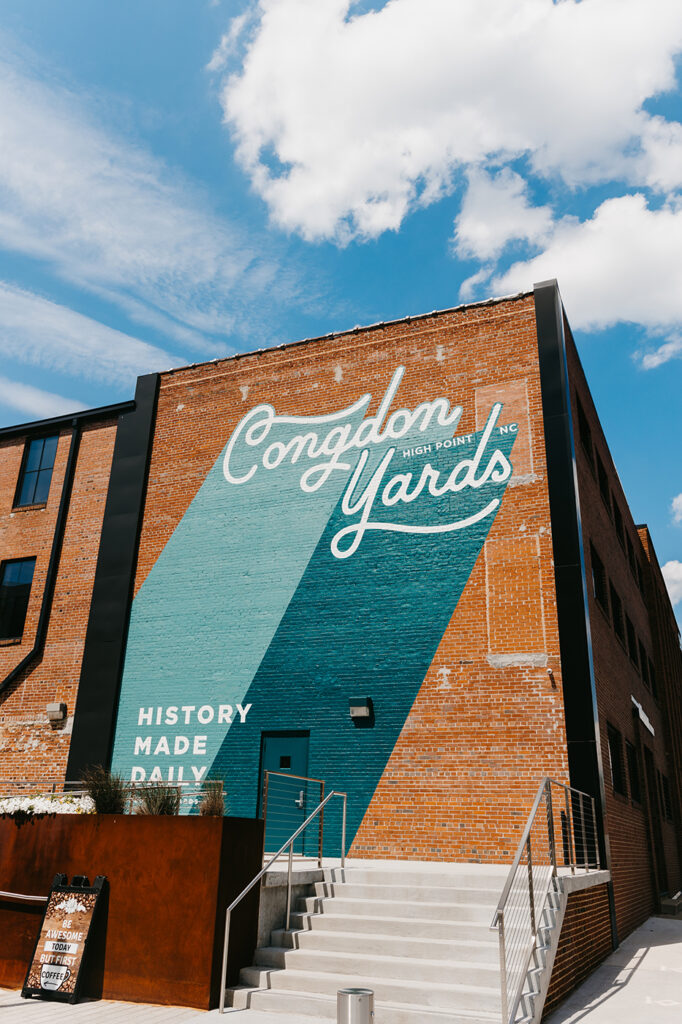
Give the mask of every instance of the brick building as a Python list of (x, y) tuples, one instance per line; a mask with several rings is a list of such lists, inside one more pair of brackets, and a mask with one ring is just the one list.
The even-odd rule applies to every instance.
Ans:
[[(3, 786), (76, 780), (88, 764), (104, 763), (136, 780), (224, 778), (233, 815), (257, 816), (265, 767), (318, 778), (349, 793), (351, 854), (359, 858), (510, 862), (540, 781), (549, 775), (593, 796), (602, 825), (601, 856), (613, 873), (611, 895), (591, 893), (614, 932), (625, 934), (652, 913), (659, 895), (681, 887), (682, 666), (677, 629), (648, 531), (633, 523), (577, 355), (554, 282), (525, 293), (140, 378), (134, 401), (80, 415), (0, 430), (0, 780)], [(65, 703), (65, 720), (48, 722), (46, 705)], [(350, 717), (349, 705), (365, 709), (365, 717)]]

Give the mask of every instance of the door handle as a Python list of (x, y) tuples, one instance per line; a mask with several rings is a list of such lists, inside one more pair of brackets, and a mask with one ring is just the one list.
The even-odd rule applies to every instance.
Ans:
[(304, 803), (304, 791), (300, 789), (299, 797), (294, 802), (298, 808), (303, 809)]

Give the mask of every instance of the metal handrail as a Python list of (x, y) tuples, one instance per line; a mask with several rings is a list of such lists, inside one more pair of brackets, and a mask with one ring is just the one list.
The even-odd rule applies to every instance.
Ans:
[[(265, 778), (263, 795), (262, 816), (264, 823), (263, 846), (263, 859), (265, 859), (269, 816), (271, 812), (270, 781), (271, 777), (289, 780), (295, 779), (301, 782), (310, 783), (320, 787), (319, 797), (320, 801), (324, 799), (325, 791), (325, 780), (298, 775), (290, 773), (266, 770), (264, 774)], [(324, 825), (324, 816), (321, 812), (319, 822), (318, 851), (318, 866), (322, 868)]]
[[(595, 801), (592, 796), (546, 776), (540, 785), (508, 875), (490, 927), (498, 930), (499, 944), (502, 1024), (513, 1024), (523, 996), (527, 974), (534, 952), (546, 902), (558, 870), (554, 810), (552, 800), (552, 785), (564, 790), (564, 806), (560, 812), (564, 859), (574, 875), (578, 859), (576, 846), (579, 838), (583, 851), (581, 867), (587, 872), (591, 869), (587, 846), (593, 844), (597, 871), (600, 867), (600, 860)], [(547, 823), (548, 864), (535, 864), (535, 870), (552, 868), (548, 879), (536, 893), (532, 837), (534, 824), (544, 797)], [(513, 885), (516, 880), (524, 853), (526, 857), (527, 880), (523, 884), (524, 892), (527, 883), (528, 907), (512, 904), (510, 926), (516, 946), (509, 957), (505, 927), (505, 913)], [(573, 835), (578, 823), (572, 810), (571, 796), (578, 800), (580, 835)], [(589, 837), (586, 826), (585, 801), (589, 801), (592, 833)], [(526, 911), (529, 919), (524, 927), (523, 921)]]
[(262, 878), (279, 857), (288, 849), (287, 913), (286, 928), (289, 929), (290, 919), (293, 849), (293, 843), (308, 825), (334, 796), (343, 798), (342, 838), (341, 847), (341, 868), (345, 867), (346, 823), (347, 793), (332, 790), (321, 802), (278, 851), (226, 909), (226, 916), (221, 976), (220, 1013), (224, 1013), (227, 975), (229, 939), (231, 916), (232, 912), (241, 901), (254, 887)]
[(5, 891), (0, 891), (0, 898), (7, 898), (30, 902), (47, 902), (49, 898), (48, 896), (40, 896), (23, 894)]

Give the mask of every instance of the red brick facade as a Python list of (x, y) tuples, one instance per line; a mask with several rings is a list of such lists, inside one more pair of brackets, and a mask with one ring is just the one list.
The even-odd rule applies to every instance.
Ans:
[(543, 1009), (543, 1018), (550, 1014), (612, 951), (612, 945), (608, 893), (605, 884), (585, 890), (571, 893), (568, 898), (559, 944), (555, 958), (550, 986)]
[[(116, 429), (114, 420), (83, 426), (44, 652), (0, 695), (0, 792), (6, 792), (18, 784), (35, 783), (50, 785), (64, 780), (84, 643)], [(71, 431), (60, 426), (56, 461), (46, 504), (17, 509), (13, 507), (26, 437), (19, 436), (0, 442), (0, 560), (37, 557), (22, 643), (0, 643), (0, 684), (34, 646), (69, 451)], [(68, 714), (65, 722), (50, 724), (45, 713), (47, 703), (65, 702)], [(46, 426), (43, 436), (54, 431)]]
[[(678, 890), (681, 879), (674, 823), (666, 819), (658, 778), (674, 776), (676, 761), (667, 759), (666, 724), (671, 714), (679, 719), (680, 697), (679, 666), (675, 692), (667, 694), (663, 688), (671, 682), (680, 659), (669, 652), (669, 661), (664, 665), (656, 638), (656, 611), (652, 600), (654, 592), (669, 616), (665, 622), (670, 645), (673, 619), (669, 601), (661, 602), (666, 591), (657, 565), (643, 547), (637, 527), (633, 521), (572, 341), (568, 350), (579, 491), (587, 572), (591, 635), (597, 694), (611, 861), (619, 933), (625, 936), (656, 910), (656, 891)], [(609, 726), (621, 737), (621, 766), (612, 766), (608, 740)], [(628, 768), (627, 743), (634, 749), (638, 765), (639, 793)], [(651, 723), (655, 736), (639, 720), (633, 698), (639, 703)], [(623, 638), (617, 634), (618, 597), (622, 604)], [(598, 598), (594, 574), (601, 574), (605, 592)], [(654, 785), (648, 785), (646, 764), (651, 758)], [(652, 681), (649, 662), (655, 667)]]
[[(316, 416), (351, 406), (364, 392), (373, 395), (367, 415), (374, 414), (396, 366), (405, 366), (399, 404), (410, 409), (440, 394), (463, 407), (457, 434), (481, 432), (493, 402), (504, 403), (500, 425), (519, 425), (510, 460), (514, 468), (500, 508), (409, 711), (354, 838), (351, 854), (357, 857), (510, 862), (541, 778), (570, 779), (550, 501), (547, 429), (534, 295), (527, 294), (162, 373), (133, 591), (138, 596), (243, 415), (254, 406), (267, 403), (290, 416)], [(674, 622), (648, 533), (633, 524), (570, 336), (567, 356), (599, 730), (599, 739), (618, 928), (622, 937), (652, 913), (659, 891), (679, 888), (682, 679)], [(55, 727), (46, 723), (45, 704), (62, 700), (73, 715), (116, 435), (116, 420), (84, 425), (44, 655), (0, 696), (0, 782), (64, 779), (71, 722)], [(37, 565), (22, 644), (0, 647), (0, 680), (17, 664), (33, 644), (67, 459), (69, 432), (63, 426), (49, 499), (44, 509), (12, 510), (24, 439), (12, 436), (0, 446), (0, 560), (36, 555)], [(578, 913), (604, 913), (604, 894), (602, 890), (570, 897), (567, 947), (578, 947)], [(623, 606), (623, 640), (615, 633), (611, 587)], [(622, 743), (622, 765), (611, 768), (608, 729)], [(575, 972), (569, 951), (559, 957), (561, 978)], [(638, 762), (639, 795), (633, 791), (628, 765)], [(594, 957), (602, 953), (602, 932), (598, 930)], [(598, 596), (593, 573), (602, 581)]]

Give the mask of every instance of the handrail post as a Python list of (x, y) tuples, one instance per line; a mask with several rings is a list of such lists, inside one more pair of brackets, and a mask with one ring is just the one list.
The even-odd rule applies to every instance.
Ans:
[[(318, 859), (318, 868), (322, 869), (323, 847), (324, 825), (324, 808), (320, 811), (319, 820), (319, 836)], [(323, 780), (321, 783), (320, 800), (321, 804), (324, 800), (324, 793), (325, 785)]]
[(347, 794), (344, 792), (343, 797), (342, 826), (341, 862), (341, 867), (345, 869), (346, 845), (346, 828), (347, 806)]
[(572, 875), (575, 875), (575, 848), (573, 840), (573, 831), (572, 816), (570, 804), (569, 787), (564, 786), (567, 829), (569, 856), (571, 871)]
[(591, 798), (592, 810), (592, 817), (594, 836), (596, 860), (596, 869), (601, 870), (601, 864), (598, 833), (597, 822), (596, 805), (594, 797)]
[(584, 805), (584, 800), (583, 793), (580, 791), (579, 796), (580, 815), (581, 823), (581, 828), (583, 840), (583, 852), (584, 866), (586, 873), (589, 873), (589, 868), (587, 844), (587, 835), (585, 826)]
[(546, 783), (547, 817), (549, 836), (550, 853), (553, 870), (553, 875), (557, 876), (557, 866), (556, 843), (554, 831), (554, 821), (552, 799), (551, 780), (548, 779)]
[(500, 965), (501, 991), (502, 1024), (509, 1024), (508, 1019), (508, 1001), (507, 982), (506, 959), (506, 946), (504, 920), (504, 912), (500, 911), (498, 915), (499, 955)]
[(531, 835), (529, 834), (526, 845), (527, 853), (527, 867), (529, 890), (531, 925), (533, 937), (536, 935), (535, 908), (534, 897), (534, 889), (532, 863)]
[(228, 952), (231, 916), (229, 908), (226, 912), (226, 917), (224, 941), (221, 977), (221, 987), (219, 1009), (219, 1013), (224, 1014), (227, 977)]
[(286, 930), (290, 930), (291, 889), (292, 887), (292, 874), (293, 852), (293, 838), (289, 846), (288, 871), (287, 894)]

